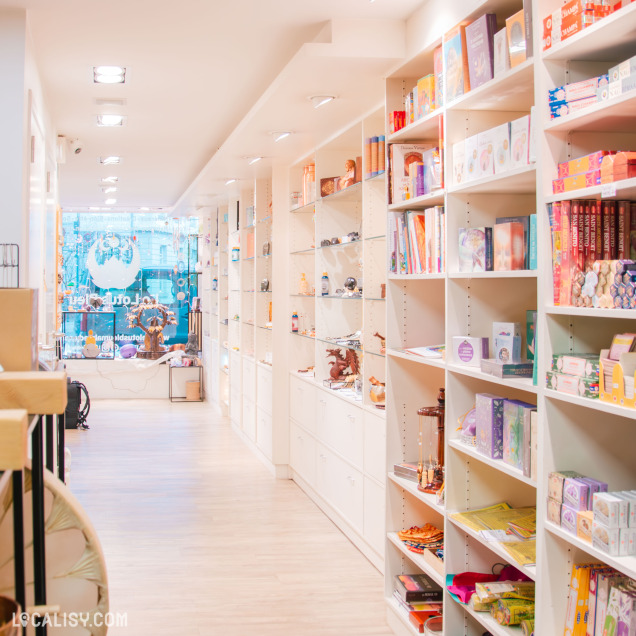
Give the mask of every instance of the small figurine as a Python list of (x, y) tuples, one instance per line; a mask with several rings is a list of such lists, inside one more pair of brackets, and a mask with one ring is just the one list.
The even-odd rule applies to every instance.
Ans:
[(384, 336), (383, 336), (378, 332), (374, 333), (373, 336), (379, 338), (381, 347), (380, 348), (380, 353), (385, 355), (386, 351), (386, 341)]
[(338, 189), (341, 190), (347, 188), (355, 183), (356, 162), (350, 159), (345, 162), (345, 175), (339, 178)]
[(194, 358), (198, 357), (199, 350), (198, 347), (198, 338), (196, 332), (189, 332), (188, 336), (188, 340), (185, 349), (185, 356), (190, 358)]
[(372, 376), (368, 379), (371, 385), (370, 390), (370, 398), (372, 402), (377, 403), (385, 403), (385, 383), (381, 382)]

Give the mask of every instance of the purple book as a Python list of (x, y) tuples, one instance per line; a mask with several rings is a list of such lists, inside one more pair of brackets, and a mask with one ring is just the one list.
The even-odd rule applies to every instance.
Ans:
[(496, 15), (490, 13), (483, 15), (466, 27), (466, 38), (469, 72), (471, 91), (492, 79), (494, 75), (494, 34), (496, 30)]

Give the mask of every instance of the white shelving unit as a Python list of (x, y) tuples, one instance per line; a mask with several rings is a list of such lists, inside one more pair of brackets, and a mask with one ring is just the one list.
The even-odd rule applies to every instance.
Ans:
[[(385, 453), (385, 413), (375, 407), (369, 396), (369, 377), (383, 381), (385, 377), (385, 357), (377, 333), (384, 336), (386, 331), (384, 287), (385, 283), (385, 174), (370, 178), (363, 178), (345, 189), (321, 197), (288, 211), (289, 236), (288, 247), (289, 260), (287, 316), (290, 386), (290, 462), (292, 477), (379, 569), (383, 567), (384, 551)], [(320, 195), (320, 180), (345, 174), (345, 161), (364, 156), (364, 138), (384, 133), (384, 112), (378, 109), (335, 136), (289, 169), (290, 192), (303, 192), (302, 179), (305, 165), (315, 164), (316, 189)], [(331, 369), (327, 349), (339, 349), (342, 356), (356, 354), (359, 365), (362, 389), (333, 390), (324, 385)], [(360, 296), (348, 297), (343, 294), (345, 280), (353, 276), (362, 292)], [(358, 333), (360, 346), (336, 344), (333, 339)], [(356, 232), (356, 240), (335, 244), (330, 239)], [(320, 289), (323, 272), (327, 272), (329, 283), (328, 293), (323, 296)], [(292, 312), (298, 313), (298, 333), (291, 332)], [(305, 274), (309, 289), (300, 288), (301, 274)], [(297, 371), (313, 367), (314, 375), (302, 375)]]

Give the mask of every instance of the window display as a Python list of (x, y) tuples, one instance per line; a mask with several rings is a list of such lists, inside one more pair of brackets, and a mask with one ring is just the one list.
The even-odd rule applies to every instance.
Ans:
[[(101, 213), (64, 213), (62, 217), (63, 236), (60, 242), (60, 281), (59, 308), (65, 317), (66, 335), (64, 357), (121, 357), (120, 349), (127, 344), (143, 345), (144, 333), (129, 328), (126, 316), (132, 307), (148, 298), (166, 306), (175, 316), (174, 324), (166, 325), (162, 335), (166, 346), (188, 342), (188, 312), (194, 299), (198, 297), (198, 276), (194, 275), (198, 260), (197, 243), (199, 220), (195, 218), (172, 218), (165, 214)], [(103, 348), (107, 334), (113, 340), (112, 353), (106, 356)], [(109, 314), (114, 324), (112, 332), (107, 319), (86, 318), (93, 314)], [(75, 312), (82, 313), (78, 319), (72, 319), (66, 314)], [(85, 329), (88, 320), (96, 325)]]

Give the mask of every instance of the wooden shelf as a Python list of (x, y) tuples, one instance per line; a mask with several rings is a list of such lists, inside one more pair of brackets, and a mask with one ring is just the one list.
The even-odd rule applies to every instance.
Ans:
[(422, 492), (417, 487), (417, 483), (413, 481), (399, 477), (393, 472), (388, 472), (388, 479), (392, 482), (418, 499), (427, 506), (432, 509), (437, 513), (443, 516), (445, 512), (445, 506), (437, 503), (437, 496), (432, 494)]
[(537, 386), (532, 385), (532, 378), (518, 378), (510, 377), (500, 378), (486, 373), (477, 368), (453, 363), (447, 363), (446, 367), (451, 372), (469, 376), (490, 382), (501, 386), (519, 389), (533, 394), (537, 394)]
[(530, 194), (536, 192), (536, 168), (534, 163), (530, 165), (503, 173), (469, 181), (463, 184), (447, 188), (449, 194)]
[(449, 273), (448, 277), (451, 279), (491, 279), (514, 278), (537, 278), (537, 270), (516, 270), (514, 271), (497, 271), (475, 272), (455, 272)]
[(446, 361), (442, 358), (430, 358), (407, 352), (403, 350), (387, 349), (387, 355), (390, 357), (400, 358), (418, 364), (426, 365), (443, 369), (446, 368)]
[(625, 575), (636, 580), (636, 556), (613, 557), (602, 551), (592, 546), (592, 544), (582, 540), (576, 536), (567, 532), (560, 527), (551, 522), (546, 520), (545, 527), (549, 532), (570, 544), (582, 550), (594, 558), (614, 568)]
[(636, 318), (636, 310), (607, 308), (595, 308), (564, 306), (548, 306), (545, 310), (546, 314), (551, 315), (560, 315), (579, 316), (595, 318), (611, 318), (632, 319)]
[(424, 208), (431, 207), (445, 203), (444, 202), (445, 190), (435, 190), (430, 193), (404, 201), (396, 202), (389, 205), (389, 211), (398, 211)]
[(443, 588), (445, 585), (444, 577), (427, 562), (422, 555), (409, 550), (399, 538), (397, 533), (391, 532), (387, 534), (388, 541), (397, 548), (402, 553), (404, 557), (410, 560), (414, 565), (420, 569)]
[[(556, 194), (551, 194), (545, 198), (546, 203), (569, 200), (580, 199), (631, 199), (636, 198), (636, 178), (633, 178), (615, 182), (611, 184), (603, 185)], [(634, 106), (636, 109), (636, 102)]]
[(535, 481), (523, 475), (522, 471), (507, 464), (502, 459), (492, 459), (478, 452), (474, 447), (464, 444), (458, 440), (451, 439), (448, 443), (450, 447), (496, 470), (514, 478), (522, 482), (535, 488), (537, 485)]
[(593, 399), (567, 394), (546, 388), (544, 391), (545, 396), (549, 399), (565, 402), (586, 408), (596, 410), (601, 412), (626, 418), (636, 420), (636, 409), (622, 406), (597, 399)]
[(516, 626), (507, 626), (501, 625), (491, 616), (489, 612), (477, 612), (467, 605), (460, 603), (455, 599), (451, 597), (453, 601), (463, 608), (464, 611), (478, 622), (494, 636), (521, 636), (522, 632), (520, 627)]

